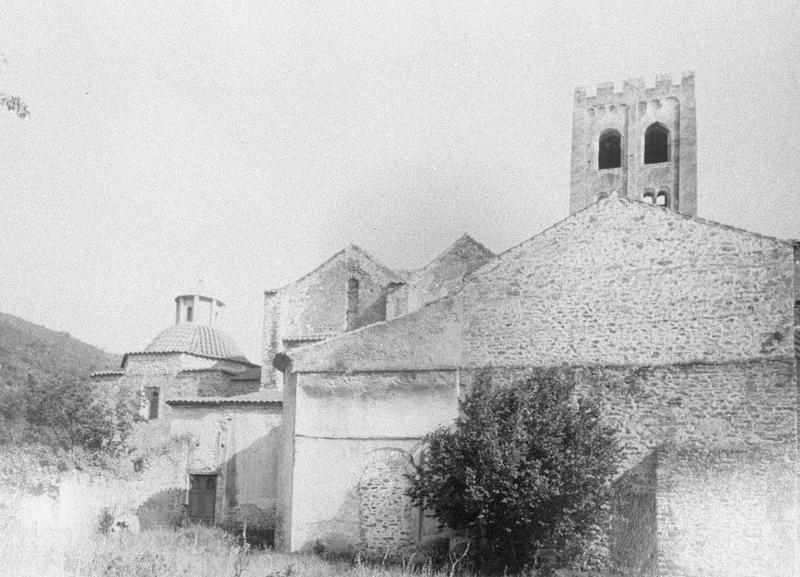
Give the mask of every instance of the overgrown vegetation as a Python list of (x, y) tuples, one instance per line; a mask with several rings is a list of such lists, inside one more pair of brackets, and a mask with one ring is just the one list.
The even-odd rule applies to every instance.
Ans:
[(61, 379), (38, 379), (29, 374), (26, 385), (7, 383), (0, 391), (0, 443), (21, 445), (35, 443), (62, 450), (81, 448), (90, 452), (102, 452), (113, 454), (123, 447), (131, 431), (139, 401), (133, 394), (107, 395), (87, 381), (68, 376)]
[(592, 569), (602, 565), (607, 553), (602, 534), (608, 515), (609, 483), (617, 468), (619, 453), (613, 430), (601, 424), (599, 408), (585, 399), (573, 400), (574, 382), (562, 372), (548, 371), (505, 386), (493, 386), (490, 371), (482, 371), (474, 381), (472, 390), (462, 402), (460, 416), (452, 428), (440, 428), (427, 436), (425, 461), (412, 480), (410, 495), (415, 502), (430, 508), (444, 524), (468, 539), (473, 565), (483, 570), (500, 573), (534, 569), (546, 575), (558, 569)]
[(96, 537), (85, 546), (66, 553), (64, 567), (66, 575), (77, 577), (175, 577), (179, 576), (206, 577), (371, 577), (377, 575), (384, 577), (452, 577), (453, 573), (448, 567), (437, 572), (428, 564), (403, 563), (395, 565), (380, 562), (368, 563), (359, 557), (347, 562), (330, 562), (317, 557), (280, 554), (269, 551), (254, 551), (224, 531), (205, 527), (193, 527), (176, 531), (156, 531), (134, 534), (125, 532)]
[(59, 333), (0, 312), (0, 445), (36, 445), (57, 450), (78, 450), (113, 453), (123, 445), (130, 431), (138, 401), (131, 395), (113, 397), (92, 385), (88, 379), (89, 372), (117, 365), (119, 358), (72, 338), (67, 333)]

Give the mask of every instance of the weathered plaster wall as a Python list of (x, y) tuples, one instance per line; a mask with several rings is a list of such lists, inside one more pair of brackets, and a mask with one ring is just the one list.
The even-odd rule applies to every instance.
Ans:
[(213, 406), (177, 404), (173, 406), (170, 435), (189, 437), (188, 472), (194, 474), (210, 473), (218, 475), (215, 520), (223, 524), (247, 520), (249, 527), (273, 523), (277, 494), (277, 471), (280, 449), (282, 415), (280, 404), (259, 404), (221, 403)]
[(704, 575), (724, 577), (744, 577), (768, 575), (772, 577), (788, 577), (800, 574), (797, 532), (797, 469), (795, 461), (786, 458), (784, 451), (758, 450), (693, 450), (675, 451), (660, 455), (657, 477), (658, 531), (658, 575), (685, 577)]
[(396, 549), (412, 543), (419, 537), (420, 525), (418, 511), (413, 510), (404, 494), (407, 481), (404, 474), (410, 467), (409, 459), (424, 434), (441, 424), (451, 423), (457, 414), (458, 376), (457, 371), (420, 371), (404, 373), (389, 372), (337, 374), (305, 373), (296, 375), (296, 393), (291, 531), (291, 549), (297, 550), (312, 546), (318, 541), (333, 547), (357, 546), (378, 549)]
[[(69, 547), (79, 546), (98, 530), (101, 512), (107, 510), (115, 521), (123, 522), (134, 531), (166, 527), (178, 527), (183, 519), (186, 484), (186, 444), (181, 440), (177, 439), (161, 445), (160, 450), (143, 457), (141, 471), (135, 471), (132, 462), (121, 462), (118, 470), (67, 471), (60, 475), (53, 491), (37, 494), (13, 485), (17, 481), (25, 482), (23, 476), (0, 485), (0, 508), (4, 512), (0, 521), (0, 533), (4, 542), (16, 535), (24, 535), (26, 543), (36, 543), (54, 552), (64, 551)], [(39, 550), (31, 553), (40, 556), (43, 551)], [(28, 474), (35, 476), (37, 472), (28, 470)]]

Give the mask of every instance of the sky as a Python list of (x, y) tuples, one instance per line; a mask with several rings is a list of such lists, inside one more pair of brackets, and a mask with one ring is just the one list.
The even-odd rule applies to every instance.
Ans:
[(392, 268), (416, 268), (431, 260), (465, 231), (497, 253), (526, 239), (568, 215), (572, 100), (575, 87), (694, 69), (698, 120), (698, 216), (772, 236), (800, 239), (800, 115), (795, 112), (800, 79), (800, 14), (795, 1), (745, 2), (415, 2), (101, 2), (7, 2), (0, 12), (0, 92), (21, 96), (33, 113), (26, 119), (0, 113), (0, 309), (116, 353), (138, 351), (174, 321), (174, 296), (201, 289), (227, 303), (218, 321), (252, 360), (259, 362), (264, 289), (281, 287), (311, 270), (349, 243), (355, 243)]

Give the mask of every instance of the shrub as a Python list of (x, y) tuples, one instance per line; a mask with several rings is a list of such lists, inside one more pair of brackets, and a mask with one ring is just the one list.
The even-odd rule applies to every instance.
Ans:
[(0, 391), (0, 400), (3, 407), (0, 411), (0, 443), (23, 443), (28, 440), (59, 449), (72, 449), (79, 448), (94, 452), (116, 453), (124, 446), (130, 434), (138, 406), (138, 400), (133, 393), (122, 391), (111, 394), (88, 382), (66, 376), (60, 379), (39, 378), (29, 375), (26, 386), (6, 384)]
[(609, 481), (617, 468), (619, 452), (613, 431), (601, 423), (598, 407), (585, 399), (573, 400), (574, 381), (562, 372), (547, 371), (503, 387), (493, 386), (490, 372), (485, 370), (477, 374), (472, 390), (461, 403), (461, 413), (453, 428), (440, 428), (427, 436), (425, 460), (412, 479), (409, 493), (415, 504), (429, 507), (444, 524), (469, 539), (472, 563), (490, 572), (513, 571), (537, 568), (547, 574), (556, 568), (585, 567), (602, 561), (603, 547), (597, 545), (600, 528), (606, 520)]

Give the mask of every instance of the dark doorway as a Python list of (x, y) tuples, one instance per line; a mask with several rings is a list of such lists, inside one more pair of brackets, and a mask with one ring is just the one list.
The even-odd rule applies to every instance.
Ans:
[(204, 523), (213, 524), (215, 512), (216, 488), (216, 483), (217, 479), (216, 475), (190, 475), (190, 486), (188, 494), (188, 516), (190, 521)]

